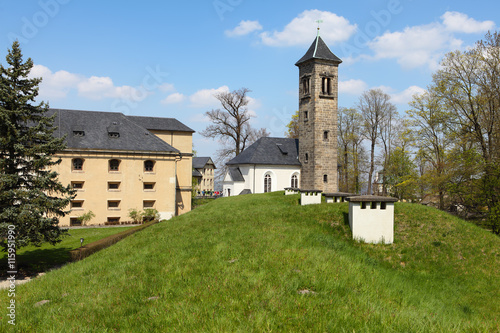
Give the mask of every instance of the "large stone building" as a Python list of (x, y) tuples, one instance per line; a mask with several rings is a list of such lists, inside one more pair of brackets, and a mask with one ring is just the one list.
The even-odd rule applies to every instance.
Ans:
[(277, 138), (262, 138), (249, 147), (239, 155), (227, 163), (228, 169), (223, 182), (224, 196), (252, 193), (259, 193), (282, 190), (286, 187), (293, 187), (310, 190), (320, 190), (326, 192), (338, 192), (337, 135), (338, 80), (338, 66), (342, 61), (332, 53), (318, 34), (310, 47), (303, 57), (295, 64), (299, 69), (299, 139)]
[(192, 135), (194, 131), (175, 119), (169, 118), (129, 116), (120, 113), (51, 109), (49, 113), (56, 113), (54, 124), (57, 128), (56, 135), (60, 137), (66, 136), (67, 149), (56, 154), (63, 161), (54, 167), (62, 184), (70, 184), (76, 191), (76, 196), (71, 203), (71, 212), (60, 220), (60, 226), (79, 225), (78, 217), (91, 210), (95, 215), (89, 224), (119, 223), (131, 220), (129, 216), (129, 209), (142, 210), (149, 207), (158, 210), (162, 219), (167, 219), (191, 210), (192, 153)]

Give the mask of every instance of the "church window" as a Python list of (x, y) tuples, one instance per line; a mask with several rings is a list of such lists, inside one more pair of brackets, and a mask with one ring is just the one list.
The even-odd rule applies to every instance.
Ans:
[(326, 140), (328, 140), (328, 131), (324, 131), (323, 135), (323, 139)]
[(302, 79), (302, 90), (304, 95), (308, 95), (310, 93), (309, 89), (310, 91), (309, 85), (310, 87), (310, 78), (308, 77)]
[(323, 175), (323, 182), (326, 183), (328, 182), (328, 175), (324, 174), (326, 175)]
[(268, 173), (264, 178), (264, 193), (271, 192), (271, 189), (272, 181), (271, 177)]
[(303, 162), (307, 163), (309, 159), (308, 153), (305, 153), (305, 161)]
[(332, 87), (331, 86), (331, 78), (323, 77), (322, 78), (321, 93), (325, 95), (331, 95), (331, 91)]
[(304, 121), (308, 121), (308, 111), (304, 111)]
[(297, 175), (292, 175), (291, 180), (291, 187), (294, 188), (298, 188), (298, 179)]

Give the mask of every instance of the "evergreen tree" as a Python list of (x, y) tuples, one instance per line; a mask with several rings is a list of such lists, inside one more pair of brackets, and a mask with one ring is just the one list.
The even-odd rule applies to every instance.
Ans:
[(9, 67), (4, 68), (0, 63), (0, 245), (7, 249), (9, 230), (14, 230), (14, 235), (15, 247), (19, 248), (31, 244), (38, 246), (45, 241), (55, 245), (65, 233), (58, 226), (58, 217), (65, 216), (65, 210), (74, 194), (69, 186), (63, 186), (58, 180), (56, 172), (52, 171), (51, 167), (62, 162), (53, 155), (65, 148), (64, 138), (53, 137), (54, 130), (53, 123), (55, 115), (47, 117), (48, 105), (43, 102), (35, 106), (35, 98), (38, 94), (38, 88), (41, 78), (27, 78), (34, 63), (29, 58), (24, 64), (19, 43), (15, 41), (6, 58)]

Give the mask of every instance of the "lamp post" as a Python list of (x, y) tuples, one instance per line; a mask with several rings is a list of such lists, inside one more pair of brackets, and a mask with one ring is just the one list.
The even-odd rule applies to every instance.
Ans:
[(83, 246), (84, 238), (80, 238), (81, 246)]

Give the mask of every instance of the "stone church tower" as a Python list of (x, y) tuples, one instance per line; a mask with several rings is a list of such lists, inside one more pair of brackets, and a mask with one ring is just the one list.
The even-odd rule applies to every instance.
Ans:
[(295, 65), (299, 67), (299, 160), (302, 166), (300, 188), (310, 190), (321, 190), (325, 192), (338, 192), (337, 151), (337, 120), (338, 98), (338, 66), (342, 61), (333, 54), (321, 38), (318, 30), (318, 35), (306, 53)]

